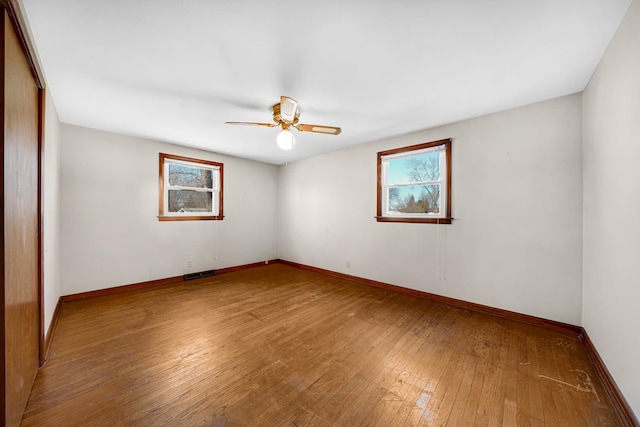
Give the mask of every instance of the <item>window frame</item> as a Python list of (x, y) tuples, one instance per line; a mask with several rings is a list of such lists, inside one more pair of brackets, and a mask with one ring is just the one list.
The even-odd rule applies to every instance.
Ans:
[[(382, 222), (418, 223), (441, 224), (451, 224), (453, 219), (451, 215), (451, 147), (452, 139), (449, 138), (430, 142), (383, 151), (377, 153), (377, 208), (376, 221)], [(384, 208), (388, 203), (383, 196), (385, 190), (392, 186), (384, 182), (384, 165), (385, 157), (394, 156), (404, 153), (409, 158), (411, 152), (437, 148), (442, 146), (444, 147), (444, 162), (445, 171), (441, 180), (442, 181), (440, 205), (444, 207), (438, 215), (420, 214), (411, 213), (390, 215), (384, 212)]]
[[(159, 153), (159, 211), (158, 220), (163, 221), (207, 220), (220, 220), (224, 219), (223, 210), (224, 167), (223, 163), (164, 153)], [(176, 163), (184, 163), (191, 164), (197, 168), (204, 168), (218, 171), (218, 188), (212, 188), (212, 202), (218, 206), (218, 211), (216, 215), (215, 213), (204, 215), (189, 215), (189, 213), (173, 213), (165, 212), (165, 201), (168, 196), (169, 189), (166, 184), (165, 175), (165, 165), (171, 163), (172, 159)]]

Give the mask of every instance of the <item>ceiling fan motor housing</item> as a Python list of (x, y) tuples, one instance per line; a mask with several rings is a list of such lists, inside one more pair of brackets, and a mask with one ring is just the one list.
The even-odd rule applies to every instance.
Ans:
[(280, 109), (280, 116), (281, 120), (288, 123), (292, 123), (295, 120), (298, 107), (297, 106), (297, 101), (289, 97), (281, 96)]

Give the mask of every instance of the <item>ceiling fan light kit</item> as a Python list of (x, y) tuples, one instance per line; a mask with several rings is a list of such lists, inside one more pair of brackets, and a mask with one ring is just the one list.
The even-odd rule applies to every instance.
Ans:
[(292, 132), (288, 129), (284, 129), (279, 132), (276, 140), (278, 147), (284, 150), (288, 150), (292, 149), (295, 144), (295, 138)]
[(307, 124), (299, 124), (298, 120), (300, 113), (297, 101), (289, 97), (281, 96), (280, 102), (272, 106), (273, 119), (275, 124), (270, 123), (248, 122), (224, 122), (227, 124), (272, 127), (280, 126), (282, 129), (278, 135), (276, 141), (278, 146), (283, 150), (290, 150), (295, 145), (295, 138), (290, 128), (295, 127), (298, 131), (320, 133), (332, 135), (338, 135), (341, 131), (341, 127)]

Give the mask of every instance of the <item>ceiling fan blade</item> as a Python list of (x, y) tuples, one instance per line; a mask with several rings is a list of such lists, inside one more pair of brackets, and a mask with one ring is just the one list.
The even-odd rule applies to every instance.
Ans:
[(294, 127), (300, 131), (322, 133), (326, 134), (337, 135), (341, 133), (341, 127), (326, 126), (322, 125), (304, 124), (296, 124)]
[(240, 125), (258, 126), (269, 127), (274, 127), (278, 126), (277, 124), (273, 123), (267, 123), (249, 122), (225, 122), (225, 124)]

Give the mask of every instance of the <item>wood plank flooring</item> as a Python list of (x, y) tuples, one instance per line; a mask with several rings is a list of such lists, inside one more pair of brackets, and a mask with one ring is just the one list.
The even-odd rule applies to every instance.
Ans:
[(280, 264), (276, 264), (197, 280), (63, 304), (47, 364), (39, 371), (23, 420), (22, 426), (239, 426), (243, 425), (278, 426), (606, 426), (621, 425), (578, 338), (546, 329), (477, 313)]

